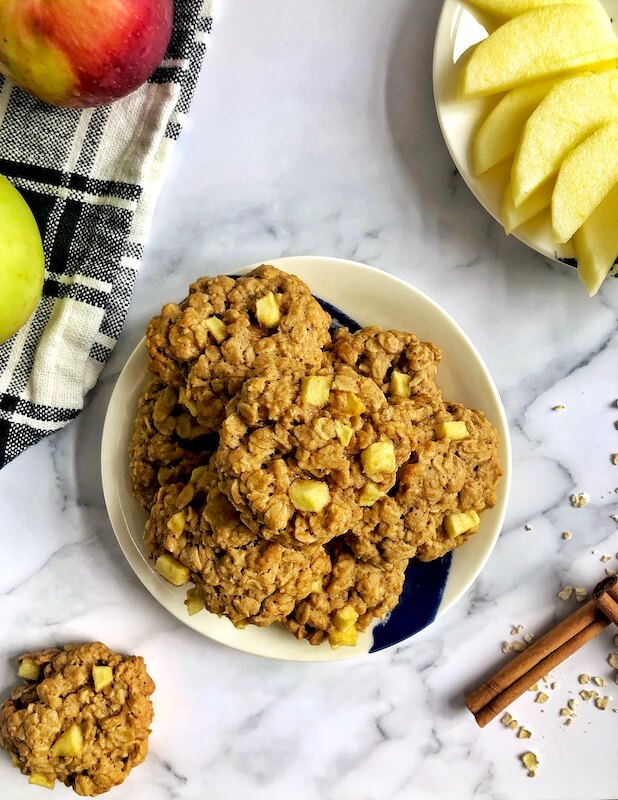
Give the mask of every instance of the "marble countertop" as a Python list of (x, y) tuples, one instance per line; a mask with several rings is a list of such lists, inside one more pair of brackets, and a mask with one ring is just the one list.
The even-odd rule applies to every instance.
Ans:
[[(434, 114), (431, 80), (432, 45), (440, 4), (429, 0), (262, 2), (218, 4), (212, 43), (190, 117), (162, 194), (123, 337), (81, 417), (67, 429), (26, 452), (0, 474), (3, 556), (0, 562), (0, 694), (14, 682), (14, 657), (25, 649), (97, 637), (116, 648), (144, 655), (158, 687), (150, 756), (111, 797), (121, 800), (394, 800), (469, 798), (603, 800), (618, 797), (618, 687), (606, 657), (617, 648), (609, 630), (554, 672), (548, 702), (540, 706), (528, 692), (510, 710), (534, 735), (525, 742), (497, 722), (480, 732), (462, 703), (465, 692), (502, 662), (501, 643), (542, 631), (577, 605), (556, 596), (564, 584), (591, 588), (608, 567), (618, 569), (618, 469), (609, 458), (618, 448), (618, 280), (611, 281), (590, 301), (572, 269), (547, 262), (504, 233), (475, 201), (450, 162)], [(98, 465), (104, 412), (120, 369), (143, 333), (147, 319), (168, 299), (181, 296), (192, 278), (283, 255), (310, 253), (361, 260), (400, 276), (438, 301), (467, 330), (493, 373), (507, 408), (514, 446), (514, 485), (505, 527), (491, 559), (475, 585), (452, 611), (405, 645), (354, 661), (325, 664), (279, 663), (238, 653), (201, 638), (158, 606), (134, 576), (117, 545), (105, 512)], [(558, 712), (580, 690), (579, 673), (603, 677), (613, 698), (607, 712), (581, 700), (570, 728)], [(0, 796), (12, 800), (43, 797), (0, 756)], [(529, 748), (542, 762), (536, 778), (529, 779), (518, 757)], [(570, 506), (569, 495), (585, 490), (591, 499), (581, 510)], [(73, 796), (63, 787), (57, 787), (55, 797)], [(513, 625), (523, 625), (520, 637), (510, 635)]]

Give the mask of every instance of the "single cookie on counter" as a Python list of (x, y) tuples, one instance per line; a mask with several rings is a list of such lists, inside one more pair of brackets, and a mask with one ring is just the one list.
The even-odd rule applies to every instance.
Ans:
[(239, 390), (249, 371), (276, 358), (289, 358), (306, 367), (314, 367), (322, 362), (323, 348), (330, 344), (330, 317), (313, 297), (308, 287), (298, 278), (268, 265), (263, 265), (251, 273), (237, 278), (222, 276), (201, 278), (191, 286), (189, 296), (180, 304), (169, 303), (149, 322), (146, 337), (150, 371), (166, 383), (184, 391), (183, 400), (201, 425), (215, 433), (224, 421), (226, 404)]
[(96, 796), (122, 783), (133, 768), (146, 759), (153, 709), (150, 697), (156, 688), (141, 657), (120, 655), (99, 642), (68, 646), (63, 650), (53, 648), (25, 654), (19, 657), (18, 675), (26, 680), (25, 684), (13, 690), (11, 697), (0, 706), (0, 745), (10, 753), (13, 764), (35, 785), (53, 789), (56, 779), (72, 789), (80, 796)]

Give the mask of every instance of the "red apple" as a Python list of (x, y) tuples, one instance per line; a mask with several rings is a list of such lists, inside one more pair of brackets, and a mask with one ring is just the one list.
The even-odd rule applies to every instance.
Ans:
[(162, 60), (170, 39), (173, 16), (173, 0), (0, 0), (0, 71), (25, 90), (46, 102), (69, 107), (86, 107), (104, 104), (124, 96), (145, 82)]

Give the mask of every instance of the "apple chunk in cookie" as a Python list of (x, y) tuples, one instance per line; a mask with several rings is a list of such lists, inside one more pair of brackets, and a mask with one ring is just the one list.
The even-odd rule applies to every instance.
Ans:
[(0, 707), (0, 745), (10, 753), (14, 765), (35, 785), (52, 788), (57, 780), (83, 796), (96, 796), (122, 783), (134, 767), (143, 762), (147, 754), (153, 710), (150, 698), (155, 688), (142, 657), (120, 655), (99, 642), (67, 647), (63, 650), (53, 648), (23, 655), (19, 660), (19, 675), (25, 677), (27, 682), (13, 691), (10, 697)]

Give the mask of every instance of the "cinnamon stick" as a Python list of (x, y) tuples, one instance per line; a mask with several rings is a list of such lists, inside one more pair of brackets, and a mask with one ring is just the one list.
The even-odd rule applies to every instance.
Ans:
[(594, 601), (605, 615), (613, 622), (618, 625), (618, 577), (612, 576), (598, 584), (594, 591)]
[(484, 684), (467, 697), (466, 705), (474, 715), (479, 727), (483, 727), (541, 678), (606, 628), (612, 621), (618, 623), (618, 578), (611, 577), (598, 584), (594, 592), (594, 598), (576, 611), (502, 668)]

